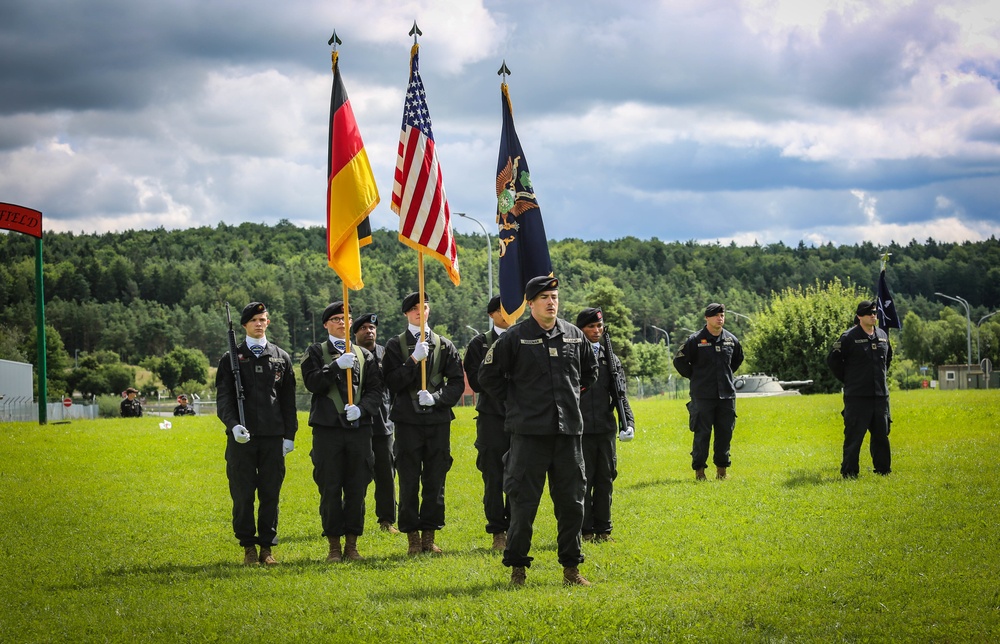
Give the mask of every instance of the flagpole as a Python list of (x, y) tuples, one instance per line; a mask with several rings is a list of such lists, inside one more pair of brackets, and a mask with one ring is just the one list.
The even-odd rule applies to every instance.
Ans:
[(886, 252), (882, 253), (881, 261), (880, 272), (886, 270), (887, 263), (892, 253)]
[[(352, 350), (350, 335), (349, 294), (349, 290), (346, 284), (342, 282), (343, 295), (345, 326), (345, 352), (350, 353)], [(353, 382), (352, 377), (353, 367), (347, 370), (347, 388), (348, 404), (353, 406)]]
[[(426, 324), (424, 302), (425, 295), (424, 290), (424, 253), (418, 250), (418, 303), (420, 324), (418, 342), (423, 341), (425, 337), (425, 326)], [(421, 390), (427, 390), (426, 358), (420, 362), (421, 370)]]

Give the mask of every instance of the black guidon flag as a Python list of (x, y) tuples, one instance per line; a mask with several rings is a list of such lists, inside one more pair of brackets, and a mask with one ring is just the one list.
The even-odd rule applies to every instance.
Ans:
[(893, 328), (899, 329), (903, 328), (896, 312), (895, 305), (887, 284), (885, 268), (883, 268), (880, 274), (877, 291), (877, 315), (879, 327), (883, 329)]

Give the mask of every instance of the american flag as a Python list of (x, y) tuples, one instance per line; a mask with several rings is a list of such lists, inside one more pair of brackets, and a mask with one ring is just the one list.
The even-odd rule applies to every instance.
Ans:
[(404, 243), (441, 261), (455, 286), (460, 282), (457, 249), (450, 222), (450, 211), (445, 192), (422, 81), (418, 69), (418, 45), (414, 44), (411, 51), (409, 84), (407, 88), (391, 204), (392, 210), (399, 215), (399, 239)]

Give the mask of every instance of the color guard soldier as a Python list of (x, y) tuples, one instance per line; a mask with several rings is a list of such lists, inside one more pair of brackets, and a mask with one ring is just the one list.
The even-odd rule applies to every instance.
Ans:
[[(395, 527), (397, 511), (395, 490), (396, 478), (393, 454), (394, 439), (393, 434), (394, 426), (389, 417), (391, 402), (391, 395), (387, 387), (383, 387), (383, 395), (382, 410), (378, 417), (372, 417), (372, 447), (375, 459), (374, 472), (374, 486), (375, 514), (381, 530), (393, 534), (398, 534), (399, 530)], [(385, 350), (384, 346), (376, 343), (377, 338), (378, 316), (374, 313), (368, 313), (356, 319), (350, 327), (357, 343), (375, 355), (381, 371)]]
[(604, 334), (604, 320), (602, 309), (589, 307), (582, 310), (577, 317), (576, 326), (583, 331), (599, 363), (599, 375), (597, 381), (581, 393), (581, 407), (584, 423), (583, 446), (587, 484), (584, 504), (585, 510), (582, 534), (585, 541), (611, 541), (612, 524), (611, 515), (613, 483), (617, 476), (616, 436), (625, 441), (633, 439), (635, 421), (627, 397), (622, 396), (621, 407), (625, 415), (623, 429), (619, 436), (619, 422), (615, 419), (616, 399), (615, 377), (624, 378), (623, 366), (615, 355), (609, 355), (601, 341)]
[(463, 363), (468, 383), (477, 396), (476, 409), (478, 413), (476, 420), (477, 431), (475, 445), (477, 449), (477, 468), (481, 471), (484, 487), (483, 503), (486, 520), (486, 532), (492, 536), (492, 549), (502, 551), (506, 549), (506, 534), (510, 520), (510, 507), (503, 490), (503, 459), (510, 446), (510, 435), (504, 430), (505, 408), (503, 403), (484, 391), (479, 382), (479, 369), (487, 351), (507, 329), (508, 325), (500, 309), (500, 296), (495, 296), (488, 302), (487, 313), (493, 321), (493, 329), (474, 337), (467, 347)]
[(875, 474), (888, 475), (891, 471), (889, 391), (886, 376), (892, 360), (892, 350), (887, 333), (877, 327), (877, 302), (861, 301), (856, 310), (855, 324), (835, 342), (827, 358), (827, 364), (843, 385), (845, 437), (841, 473), (844, 478), (858, 478), (860, 452), (866, 433), (870, 433), (870, 450)]
[[(250, 302), (242, 311), (240, 322), (246, 332), (246, 340), (237, 347), (237, 359), (245, 396), (244, 405), (246, 427), (240, 424), (236, 387), (228, 350), (221, 358), (216, 377), (217, 399), (217, 415), (224, 423), (227, 433), (226, 461), (230, 492), (233, 502), (233, 532), (245, 550), (244, 565), (277, 564), (271, 549), (277, 543), (278, 505), (280, 492), (285, 474), (285, 456), (294, 449), (294, 441), (298, 426), (295, 403), (295, 375), (290, 357), (286, 352), (267, 340), (266, 331), (270, 322), (266, 306), (259, 302)], [(254, 505), (257, 498), (259, 502), (256, 522), (254, 516)]]
[[(387, 340), (383, 370), (385, 382), (394, 398), (389, 418), (395, 423), (395, 458), (399, 488), (398, 527), (408, 535), (408, 555), (442, 552), (435, 542), (435, 533), (445, 526), (445, 481), (453, 461), (450, 451), (450, 426), (454, 416), (452, 408), (462, 397), (465, 387), (462, 363), (455, 347), (449, 340), (435, 333), (426, 325), (430, 309), (426, 298), (423, 304), (423, 318), (425, 322), (425, 337), (419, 339), (421, 314), (418, 292), (404, 298), (401, 309), (408, 321), (407, 330)], [(426, 389), (422, 388), (421, 362), (426, 364)]]
[[(312, 462), (314, 466), (313, 477), (320, 494), (319, 508), (324, 535), (329, 541), (328, 562), (363, 559), (357, 548), (357, 540), (363, 533), (366, 496), (374, 466), (371, 438), (372, 420), (380, 414), (383, 389), (381, 375), (374, 355), (356, 344), (347, 351), (346, 334), (351, 321), (342, 300), (327, 305), (322, 315), (322, 324), (328, 332), (328, 339), (310, 346), (301, 364), (304, 385), (312, 393), (309, 422), (313, 430)], [(343, 552), (340, 544), (344, 537)]]

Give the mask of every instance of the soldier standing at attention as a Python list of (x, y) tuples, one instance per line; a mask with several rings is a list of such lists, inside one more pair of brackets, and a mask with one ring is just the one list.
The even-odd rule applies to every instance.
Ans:
[[(259, 302), (250, 302), (242, 311), (240, 322), (246, 332), (246, 340), (237, 347), (237, 360), (245, 396), (244, 409), (247, 426), (240, 425), (236, 387), (229, 352), (225, 353), (220, 361), (216, 377), (217, 399), (217, 415), (224, 424), (227, 434), (226, 461), (230, 492), (233, 502), (233, 527), (235, 536), (245, 551), (244, 565), (277, 564), (271, 550), (277, 543), (278, 505), (280, 492), (285, 474), (285, 456), (294, 449), (294, 440), (298, 427), (295, 404), (295, 377), (292, 363), (288, 353), (266, 340), (266, 331), (270, 322), (266, 306)], [(256, 522), (254, 515), (255, 498), (259, 500)]]
[[(584, 503), (585, 510), (582, 531), (584, 541), (611, 541), (612, 524), (611, 514), (613, 483), (617, 476), (616, 436), (620, 424), (615, 419), (616, 398), (615, 377), (624, 378), (623, 366), (616, 356), (609, 356), (601, 342), (604, 331), (603, 311), (599, 308), (584, 308), (577, 317), (576, 326), (583, 331), (599, 363), (599, 375), (597, 381), (581, 393), (581, 408), (584, 424), (583, 447), (587, 485)], [(625, 414), (624, 427), (619, 436), (622, 441), (630, 441), (634, 436), (634, 417), (627, 398), (623, 396), (621, 402)]]
[(877, 306), (874, 301), (861, 301), (856, 310), (855, 324), (835, 342), (827, 358), (827, 363), (835, 375), (843, 384), (844, 409), (842, 414), (845, 428), (841, 473), (844, 478), (858, 478), (860, 452), (866, 433), (871, 433), (870, 450), (875, 474), (888, 475), (891, 471), (889, 392), (886, 377), (892, 358), (892, 350), (887, 333), (877, 327)]
[(466, 376), (471, 389), (478, 394), (476, 428), (477, 468), (481, 471), (484, 487), (483, 503), (486, 520), (486, 533), (493, 535), (492, 549), (502, 551), (506, 549), (506, 534), (510, 520), (510, 507), (503, 490), (503, 458), (510, 446), (510, 435), (504, 430), (505, 412), (504, 404), (484, 391), (479, 383), (479, 369), (487, 351), (507, 329), (508, 325), (500, 310), (500, 296), (495, 296), (488, 302), (487, 313), (493, 321), (493, 329), (474, 337), (467, 347), (463, 363)]
[(725, 306), (718, 303), (710, 303), (705, 310), (705, 328), (689, 337), (672, 361), (679, 374), (690, 379), (690, 400), (688, 404), (690, 428), (694, 434), (692, 454), (692, 468), (696, 473), (696, 480), (706, 480), (705, 471), (713, 428), (715, 432), (713, 458), (717, 471), (716, 479), (727, 479), (727, 468), (731, 466), (730, 449), (736, 418), (734, 373), (744, 361), (744, 354), (739, 340), (723, 327), (725, 319)]
[[(422, 316), (426, 327), (430, 308), (425, 298), (421, 312), (418, 293), (414, 292), (404, 298), (401, 309), (408, 322), (407, 330), (387, 340), (383, 368), (385, 383), (394, 398), (389, 418), (395, 423), (395, 458), (399, 488), (398, 527), (408, 538), (408, 555), (442, 552), (435, 542), (435, 533), (445, 526), (445, 480), (453, 461), (450, 451), (450, 423), (455, 418), (451, 408), (462, 398), (465, 387), (462, 364), (455, 347), (449, 340), (425, 328), (425, 338), (418, 338)], [(426, 389), (422, 388), (421, 362), (426, 363)]]
[(504, 485), (510, 502), (511, 518), (503, 564), (511, 569), (511, 585), (522, 586), (533, 558), (529, 556), (533, 525), (547, 476), (557, 524), (557, 552), (565, 584), (589, 586), (589, 582), (579, 574), (578, 565), (583, 562), (581, 542), (586, 482), (582, 446), (583, 420), (580, 408), (580, 389), (594, 384), (598, 374), (597, 361), (584, 335), (577, 327), (558, 318), (558, 280), (550, 275), (531, 278), (524, 290), (531, 316), (508, 329), (488, 351), (480, 368), (479, 381), (485, 392), (506, 404), (505, 428), (512, 436), (505, 466)]
[[(357, 539), (364, 533), (365, 499), (374, 468), (374, 457), (372, 449), (372, 422), (381, 412), (383, 386), (381, 375), (375, 356), (362, 346), (352, 346), (348, 352), (345, 338), (350, 319), (342, 300), (327, 305), (322, 315), (322, 324), (328, 332), (328, 339), (310, 346), (301, 364), (302, 376), (306, 389), (312, 393), (309, 422), (313, 430), (313, 445), (311, 453), (314, 479), (320, 494), (319, 509), (324, 536), (329, 540), (328, 562), (363, 559), (357, 548)], [(351, 370), (349, 383), (346, 370)], [(344, 537), (343, 551), (340, 543)]]
[[(381, 412), (378, 416), (372, 418), (372, 447), (374, 455), (374, 487), (375, 513), (381, 530), (393, 534), (399, 534), (399, 530), (394, 525), (396, 521), (395, 466), (393, 456), (393, 424), (389, 417), (391, 396), (387, 387), (383, 387), (383, 396)], [(376, 343), (377, 336), (378, 316), (374, 313), (368, 313), (359, 317), (352, 323), (351, 330), (355, 337), (355, 342), (374, 354), (381, 370), (385, 351), (384, 346)]]

